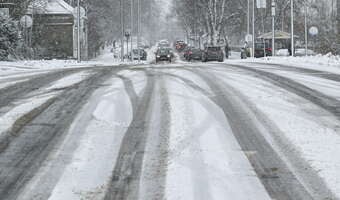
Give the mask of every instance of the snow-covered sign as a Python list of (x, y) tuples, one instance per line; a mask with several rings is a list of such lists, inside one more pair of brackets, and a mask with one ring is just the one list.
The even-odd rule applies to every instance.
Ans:
[(245, 38), (245, 41), (248, 42), (252, 42), (252, 34), (247, 34)]
[(262, 8), (266, 8), (267, 7), (266, 0), (256, 0), (256, 4), (258, 9)]
[(21, 17), (20, 22), (20, 24), (22, 27), (29, 28), (33, 25), (33, 21), (31, 17), (27, 15), (23, 15), (25, 16)]
[(311, 28), (310, 26), (309, 33), (310, 35), (314, 36), (318, 35), (319, 31), (317, 27), (313, 26)]
[(0, 8), (0, 15), (7, 17), (9, 17), (9, 8)]

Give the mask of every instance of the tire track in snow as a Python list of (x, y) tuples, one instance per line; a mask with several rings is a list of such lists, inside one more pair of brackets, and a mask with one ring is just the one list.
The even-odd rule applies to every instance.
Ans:
[(152, 106), (151, 105), (152, 98), (155, 86), (155, 75), (149, 72), (146, 73), (147, 79), (147, 84), (143, 95), (140, 99), (136, 108), (133, 112), (134, 114), (133, 119), (123, 139), (119, 153), (111, 179), (109, 188), (105, 196), (105, 200), (132, 199), (138, 199), (141, 173), (143, 162), (146, 143), (148, 135), (148, 125)]
[(171, 116), (170, 115), (171, 109), (169, 100), (168, 91), (166, 90), (163, 75), (159, 73), (157, 73), (158, 80), (156, 82), (155, 96), (155, 100), (153, 106), (153, 113), (158, 113), (161, 115), (155, 114), (151, 116), (150, 126), (144, 159), (143, 170), (141, 178), (140, 191), (139, 199), (165, 199), (166, 178), (167, 172), (169, 152), (169, 145)]
[(3, 107), (10, 105), (12, 102), (20, 98), (29, 93), (39, 89), (40, 88), (52, 82), (62, 78), (68, 75), (84, 70), (85, 69), (69, 69), (67, 70), (66, 70), (39, 75), (37, 75), (26, 81), (11, 85), (2, 89), (0, 89), (0, 108)]
[(234, 133), (234, 134), (240, 145), (245, 152), (249, 152), (247, 155), (258, 176), (272, 198), (279, 200), (309, 200), (313, 198), (290, 170), (284, 162), (266, 140), (260, 131), (249, 116), (240, 103), (241, 101), (233, 91), (233, 88), (223, 84), (223, 85), (217, 81), (215, 76), (205, 71), (189, 70), (202, 78), (209, 86), (215, 95), (208, 97), (222, 109), (226, 116)]
[(95, 89), (101, 86), (102, 81), (110, 77), (113, 69), (103, 69), (77, 84), (61, 93), (46, 109), (20, 129), (18, 137), (13, 139), (6, 149), (0, 154), (0, 195), (2, 200), (7, 200), (16, 199), (16, 197), (19, 193), (18, 191), (32, 178), (39, 168), (41, 163), (45, 160), (49, 153), (58, 143), (64, 137), (65, 133), (71, 124), (74, 118), (87, 99)]
[(310, 88), (289, 78), (285, 77), (269, 72), (249, 67), (237, 65), (231, 65), (227, 66), (235, 69), (240, 69), (251, 72), (257, 77), (269, 82), (275, 85), (285, 89), (303, 98), (308, 100), (326, 110), (336, 116), (340, 121), (340, 102), (335, 98), (326, 95), (316, 90)]

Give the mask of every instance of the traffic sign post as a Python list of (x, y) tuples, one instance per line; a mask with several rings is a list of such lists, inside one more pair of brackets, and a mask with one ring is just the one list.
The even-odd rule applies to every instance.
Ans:
[(316, 38), (316, 37), (319, 33), (319, 31), (317, 27), (316, 26), (312, 26), (311, 28), (310, 26), (309, 33), (313, 38), (314, 39), (313, 44), (313, 50), (315, 53)]

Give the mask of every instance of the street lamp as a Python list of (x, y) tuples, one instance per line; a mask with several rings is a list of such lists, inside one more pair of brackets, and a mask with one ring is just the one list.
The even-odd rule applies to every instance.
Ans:
[(80, 28), (81, 30), (80, 25), (81, 21), (80, 17), (81, 19), (80, 10), (80, 0), (78, 0), (77, 3), (77, 62), (80, 63), (81, 61), (81, 52), (80, 37)]
[(309, 55), (308, 54), (308, 31), (307, 16), (308, 11), (307, 6), (307, 1), (305, 0), (304, 4), (305, 2), (304, 8), (305, 6), (305, 56)]
[(121, 32), (121, 61), (124, 62), (124, 39), (125, 35), (124, 26), (124, 0), (120, 0), (120, 16)]
[(137, 23), (138, 24), (137, 27), (137, 41), (138, 57), (138, 62), (142, 61), (140, 59), (140, 50), (139, 46), (140, 40), (140, 28), (141, 30), (140, 23), (141, 19), (139, 18), (141, 18), (140, 13), (140, 0), (137, 0), (137, 11), (138, 9), (137, 14), (138, 18)]
[(294, 56), (295, 55), (294, 40), (294, 0), (290, 0), (291, 6), (291, 56)]
[(275, 11), (276, 7), (276, 3), (275, 0), (272, 0), (272, 56), (275, 56), (275, 23), (276, 9)]
[[(127, 54), (129, 54), (129, 39), (131, 34), (129, 30), (128, 29), (125, 33), (127, 48)], [(132, 52), (131, 55), (132, 57)]]
[(131, 61), (133, 61), (134, 60), (132, 50), (133, 52), (133, 28), (134, 22), (133, 24), (134, 20), (134, 13), (133, 15), (134, 9), (134, 0), (131, 0), (130, 4), (131, 2), (130, 18), (131, 16), (131, 23), (130, 27), (131, 25), (131, 31), (130, 33), (131, 37), (130, 35), (131, 39)]

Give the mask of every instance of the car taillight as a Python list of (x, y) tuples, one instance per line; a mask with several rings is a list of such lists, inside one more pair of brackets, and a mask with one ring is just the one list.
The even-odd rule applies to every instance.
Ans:
[(266, 48), (267, 51), (272, 51), (272, 48)]
[(189, 54), (192, 54), (192, 51), (189, 51)]

